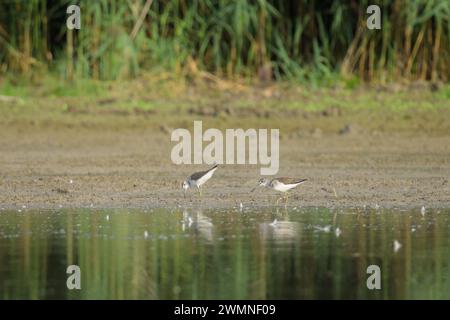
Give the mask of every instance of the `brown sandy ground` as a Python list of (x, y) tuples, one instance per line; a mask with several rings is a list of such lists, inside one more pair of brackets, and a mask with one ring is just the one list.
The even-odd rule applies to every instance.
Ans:
[[(235, 206), (242, 202), (244, 206), (271, 205), (275, 200), (275, 195), (271, 190), (249, 193), (259, 179), (259, 167), (247, 165), (223, 165), (205, 186), (202, 199), (191, 189), (185, 200), (179, 183), (190, 173), (208, 167), (190, 165), (175, 166), (170, 161), (171, 142), (169, 132), (142, 125), (118, 127), (38, 125), (9, 122), (1, 124), (0, 137), (0, 209), (82, 207), (107, 208), (138, 208), (162, 206), (170, 207), (200, 205), (207, 207), (224, 207)], [(326, 129), (317, 129), (307, 133), (297, 132), (287, 134), (281, 129), (280, 169), (278, 176), (309, 178), (308, 183), (291, 192), (289, 206), (362, 207), (402, 208), (421, 207), (450, 207), (450, 134), (421, 132), (416, 130), (405, 132), (385, 132), (357, 130), (349, 126), (338, 132), (326, 133)]]
[(315, 90), (281, 84), (262, 87), (228, 83), (181, 82), (170, 78), (143, 77), (134, 81), (109, 83), (84, 81), (70, 86), (60, 82), (40, 79), (34, 86), (23, 86), (0, 81), (1, 91), (6, 93), (0, 96), (0, 208), (57, 208), (64, 207), (129, 208), (202, 205), (206, 207), (227, 207), (242, 204), (256, 206), (273, 204), (276, 196), (271, 190), (249, 193), (259, 179), (259, 166), (223, 165), (205, 186), (202, 199), (193, 191), (185, 200), (179, 184), (188, 175), (207, 166), (173, 165), (170, 159), (172, 129), (182, 127), (192, 130), (194, 120), (202, 120), (205, 128), (280, 128), (280, 176), (308, 178), (308, 182), (292, 192), (289, 204), (294, 206), (359, 207), (450, 207), (450, 86), (417, 83), (350, 89), (339, 87)]

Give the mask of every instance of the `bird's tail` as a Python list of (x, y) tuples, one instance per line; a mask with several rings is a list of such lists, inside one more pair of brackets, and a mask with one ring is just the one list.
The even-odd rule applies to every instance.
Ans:
[(307, 179), (303, 179), (296, 181), (295, 184), (301, 184), (307, 181)]

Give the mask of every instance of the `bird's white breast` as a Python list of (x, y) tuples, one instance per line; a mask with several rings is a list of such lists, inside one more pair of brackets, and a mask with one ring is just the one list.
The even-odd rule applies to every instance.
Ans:
[(285, 192), (297, 186), (300, 183), (294, 184), (284, 184), (279, 182), (274, 184), (273, 185), (273, 189), (281, 192)]

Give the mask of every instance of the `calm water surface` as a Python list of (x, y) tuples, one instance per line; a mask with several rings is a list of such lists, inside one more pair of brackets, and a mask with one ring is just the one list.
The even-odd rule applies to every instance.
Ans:
[[(450, 299), (450, 209), (429, 211), (423, 217), (419, 211), (356, 210), (245, 208), (224, 210), (190, 209), (168, 210), (164, 209), (142, 210), (98, 210), (88, 209), (53, 211), (0, 211), (0, 299), (6, 299), (280, 299), (342, 299), (347, 298), (370, 299)], [(381, 290), (367, 290), (367, 266), (375, 264), (381, 268)], [(81, 290), (68, 290), (66, 268), (73, 264), (81, 267)]]

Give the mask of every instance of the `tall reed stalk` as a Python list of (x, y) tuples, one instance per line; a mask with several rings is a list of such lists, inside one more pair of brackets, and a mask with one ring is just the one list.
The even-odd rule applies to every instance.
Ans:
[[(68, 31), (65, 23), (67, 6), (74, 2), (66, 0), (3, 0), (0, 4), (0, 71), (26, 74), (43, 69), (59, 70), (65, 78), (119, 79), (133, 77), (145, 70), (168, 71), (182, 76), (190, 72), (189, 64), (222, 77), (258, 77), (304, 81), (326, 80), (336, 74), (346, 77), (358, 77), (366, 81), (413, 80), (449, 80), (450, 74), (450, 2), (445, 0), (363, 0), (359, 1), (335, 0), (316, 1), (312, 0), (279, 1), (271, 0), (250, 1), (202, 0), (155, 0), (150, 3), (146, 0), (110, 0), (80, 1), (82, 24), (81, 30)], [(366, 8), (372, 4), (379, 4), (382, 10), (382, 30), (369, 30), (366, 26)]]

